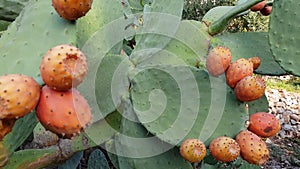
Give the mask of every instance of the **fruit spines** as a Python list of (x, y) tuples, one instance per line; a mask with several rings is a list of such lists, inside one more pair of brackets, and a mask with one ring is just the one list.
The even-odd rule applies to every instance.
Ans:
[(228, 85), (232, 88), (234, 88), (237, 83), (242, 79), (245, 77), (253, 74), (253, 63), (249, 61), (250, 60), (243, 58), (241, 58), (235, 61), (236, 62), (231, 63), (226, 72), (226, 81)]
[(200, 162), (206, 155), (206, 148), (204, 143), (198, 139), (193, 139), (192, 138), (184, 140), (180, 146), (180, 153), (183, 158), (192, 163), (195, 162)]
[(206, 58), (206, 67), (209, 73), (210, 74), (214, 76), (218, 76), (222, 75), (226, 71), (229, 66), (231, 62), (232, 56), (230, 49), (226, 47), (222, 46), (218, 46), (210, 50)]
[(235, 139), (239, 145), (240, 147), (240, 154), (243, 159), (252, 164), (258, 165), (262, 165), (266, 163), (268, 160), (270, 156), (268, 148), (266, 144), (260, 137), (253, 133), (247, 130), (243, 130), (237, 135)]
[(54, 47), (48, 50), (48, 51), (44, 56), (40, 65), (40, 70), (41, 76), (46, 85), (55, 90), (62, 91), (70, 90), (73, 86), (75, 88), (83, 81), (88, 70), (87, 60), (85, 54), (78, 49), (74, 46), (65, 44), (61, 44)]
[(18, 74), (10, 74), (6, 75), (0, 76), (0, 119), (16, 119), (20, 118), (33, 111), (35, 108), (39, 100), (40, 94), (40, 87), (38, 83), (31, 77), (26, 75)]
[(280, 121), (272, 114), (265, 112), (257, 112), (253, 114), (251, 114), (249, 119), (250, 123), (248, 127), (248, 130), (252, 131), (252, 132), (261, 137), (267, 138), (270, 137), (274, 136), (279, 132), (281, 128)]
[(42, 87), (41, 97), (37, 109), (36, 113), (39, 120), (44, 127), (49, 130), (61, 136), (66, 138), (70, 138), (78, 134), (82, 131), (90, 124), (92, 120), (92, 116), (90, 108), (85, 98), (81, 95), (77, 89), (73, 88), (67, 91), (62, 92), (53, 90), (47, 86)]
[(237, 142), (233, 139), (229, 137), (224, 136), (220, 136), (212, 140), (209, 146), (209, 149), (212, 156), (216, 159), (222, 162), (231, 162), (235, 160), (240, 154), (240, 148)]

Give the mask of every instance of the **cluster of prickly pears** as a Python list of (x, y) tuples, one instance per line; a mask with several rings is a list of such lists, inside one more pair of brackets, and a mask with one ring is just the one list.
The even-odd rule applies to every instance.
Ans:
[(93, 0), (52, 0), (52, 4), (57, 13), (63, 18), (70, 21), (75, 20), (85, 15), (91, 8)]
[(267, 0), (263, 0), (263, 1), (256, 4), (249, 9), (254, 12), (255, 12), (259, 11), (262, 15), (266, 16), (270, 15), (272, 10), (272, 6), (270, 6), (267, 4)]
[(11, 131), (15, 121), (17, 119), (22, 117), (33, 111), (38, 103), (40, 96), (40, 87), (38, 83), (32, 78), (28, 76), (20, 74), (9, 74), (7, 75), (0, 76), (0, 140), (2, 140), (6, 134)]
[(226, 47), (222, 46), (218, 46), (210, 50), (206, 58), (206, 67), (210, 75), (215, 76), (219, 76), (225, 73), (226, 79), (226, 83), (232, 88), (234, 88), (234, 92), (238, 100), (243, 101), (251, 101), (256, 100), (263, 96), (265, 91), (266, 86), (264, 80), (257, 76), (253, 76), (253, 71), (259, 67), (261, 62), (259, 57), (255, 56), (248, 59), (241, 58), (233, 62), (231, 62), (232, 55), (230, 50)]
[(39, 120), (45, 128), (57, 134), (66, 138), (71, 138), (79, 133), (91, 122), (92, 118), (90, 107), (85, 99), (76, 88), (84, 79), (88, 69), (86, 57), (79, 49), (71, 45), (59, 45), (50, 49), (43, 57), (40, 67), (41, 76), (46, 85), (42, 88), (40, 100), (38, 104), (36, 113)]
[[(250, 123), (247, 130), (242, 130), (234, 139), (226, 136), (222, 136), (215, 138), (211, 141), (209, 146), (210, 154), (217, 160), (221, 162), (228, 163), (234, 161), (240, 156), (249, 163), (257, 165), (262, 165), (266, 163), (269, 158), (269, 152), (268, 148), (266, 144), (261, 137), (265, 138), (274, 136), (278, 133), (281, 127), (278, 119), (274, 115), (264, 112), (258, 112), (251, 115), (249, 119)], [(190, 162), (200, 162), (206, 155), (206, 149), (204, 143), (197, 139), (187, 139), (180, 145), (180, 153), (184, 159)]]

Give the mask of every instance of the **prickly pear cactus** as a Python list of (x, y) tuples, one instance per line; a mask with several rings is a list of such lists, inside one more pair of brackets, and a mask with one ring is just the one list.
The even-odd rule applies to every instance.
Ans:
[[(268, 102), (265, 96), (257, 100), (245, 103), (237, 100), (233, 89), (227, 86), (224, 74), (218, 77), (211, 77), (205, 67), (206, 55), (211, 48), (222, 45), (230, 49), (234, 60), (259, 56), (262, 64), (255, 72), (256, 74), (279, 75), (290, 73), (300, 75), (297, 64), (296, 27), (294, 23), (282, 24), (282, 20), (287, 20), (288, 13), (296, 14), (296, 0), (274, 1), (274, 9), (269, 32), (247, 32), (232, 34), (223, 32), (230, 20), (247, 12), (251, 6), (262, 0), (243, 1), (235, 6), (217, 7), (208, 12), (201, 22), (181, 19), (184, 1), (165, 0), (161, 1), (143, 0), (94, 0), (91, 10), (83, 17), (73, 22), (67, 21), (59, 17), (51, 5), (51, 1), (39, 0), (29, 0), (18, 16), (3, 33), (0, 39), (0, 62), (5, 63), (0, 69), (0, 74), (17, 73), (26, 74), (35, 78), (41, 86), (44, 85), (39, 74), (40, 59), (49, 49), (59, 44), (72, 44), (80, 48), (87, 56), (89, 69), (85, 79), (78, 89), (87, 100), (92, 110), (93, 120), (88, 128), (78, 135), (69, 139), (59, 138), (50, 144), (43, 144), (54, 137), (41, 137), (47, 132), (38, 121), (34, 111), (17, 121), (11, 133), (6, 136), (0, 146), (0, 151), (5, 152), (0, 158), (0, 167), (9, 168), (41, 168), (59, 163), (61, 168), (76, 168), (82, 156), (82, 151), (98, 146), (106, 150), (107, 156), (96, 150), (91, 154), (88, 168), (102, 167), (107, 169), (109, 163), (118, 169), (165, 168), (195, 168), (198, 164), (192, 164), (180, 157), (179, 146), (184, 140), (190, 138), (200, 139), (208, 147), (212, 139), (225, 135), (233, 138), (242, 130), (246, 129), (245, 123), (252, 113), (268, 110)], [(221, 166), (209, 155), (198, 165), (204, 168), (217, 168)], [(228, 165), (233, 166), (251, 166), (244, 161), (242, 165), (239, 159)], [(32, 134), (34, 142), (29, 139)]]
[[(296, 0), (287, 0), (285, 1), (275, 0), (274, 3), (272, 12), (270, 20), (269, 40), (272, 52), (276, 61), (279, 63), (282, 68), (291, 73), (295, 75), (300, 76), (300, 72), (299, 55), (300, 51), (299, 50), (298, 45), (300, 41), (298, 34), (299, 30), (295, 23), (300, 22), (300, 17), (298, 14), (298, 10), (297, 6), (299, 6), (300, 2)], [(292, 17), (294, 19), (289, 19)]]

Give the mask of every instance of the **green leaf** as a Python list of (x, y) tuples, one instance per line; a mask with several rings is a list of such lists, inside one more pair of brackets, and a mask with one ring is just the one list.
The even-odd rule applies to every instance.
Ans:
[(33, 112), (21, 118), (16, 121), (12, 130), (4, 139), (4, 143), (7, 149), (12, 153), (21, 145), (22, 145), (25, 140), (29, 137), (38, 122), (36, 116), (35, 112)]
[(106, 158), (102, 151), (98, 149), (94, 150), (90, 155), (88, 161), (88, 169), (110, 169), (108, 162), (106, 159)]
[(61, 163), (58, 167), (58, 169), (72, 169), (77, 168), (78, 164), (79, 166), (80, 160), (83, 156), (83, 152), (81, 151), (76, 153), (71, 157), (71, 158), (62, 164)]
[(16, 152), (10, 157), (10, 161), (9, 162), (4, 168), (5, 169), (24, 169), (41, 168), (45, 167), (52, 163), (56, 162), (56, 161), (58, 157), (59, 150), (55, 147), (51, 147), (53, 148), (43, 149), (31, 149), (21, 150)]

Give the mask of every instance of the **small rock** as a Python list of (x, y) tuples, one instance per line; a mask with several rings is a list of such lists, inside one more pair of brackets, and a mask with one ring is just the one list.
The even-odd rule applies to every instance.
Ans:
[(289, 111), (284, 111), (283, 113), (283, 117), (284, 123), (288, 124), (290, 120), (290, 115), (293, 114)]
[(287, 131), (291, 131), (293, 129), (291, 125), (289, 124), (284, 124), (283, 127), (284, 130)]
[(282, 102), (278, 102), (274, 104), (276, 105), (275, 106), (278, 108), (282, 108), (286, 105)]
[(292, 125), (296, 125), (297, 123), (295, 120), (291, 119), (290, 121)]
[(297, 122), (299, 122), (300, 120), (300, 116), (295, 114), (291, 114), (293, 115), (289, 115), (291, 116), (289, 117)]
[(285, 110), (282, 108), (278, 108), (277, 111), (274, 111), (278, 114), (284, 114)]

